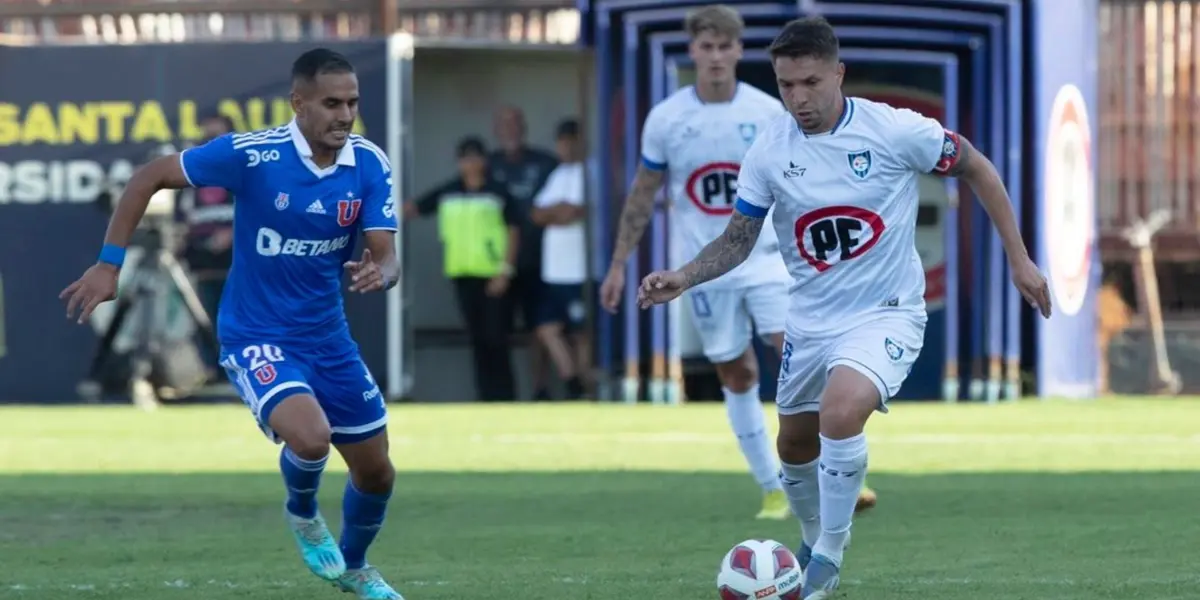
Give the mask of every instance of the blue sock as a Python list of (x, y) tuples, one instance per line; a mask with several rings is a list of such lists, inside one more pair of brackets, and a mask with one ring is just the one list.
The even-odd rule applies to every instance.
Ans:
[(282, 451), (280, 457), (280, 467), (288, 493), (287, 510), (293, 515), (304, 518), (314, 518), (317, 513), (317, 502), (316, 497), (322, 473), (327, 461), (328, 456), (312, 461), (301, 458), (285, 447)]
[(343, 500), (343, 525), (340, 546), (347, 569), (362, 569), (366, 563), (365, 556), (368, 548), (375, 538), (383, 523), (390, 494), (366, 494), (360, 491), (348, 479), (345, 489)]

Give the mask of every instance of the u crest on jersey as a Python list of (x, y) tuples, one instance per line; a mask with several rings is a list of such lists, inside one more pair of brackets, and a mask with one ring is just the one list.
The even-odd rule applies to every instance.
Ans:
[[(353, 224), (356, 220), (359, 213), (362, 201), (359, 199), (348, 199), (339, 200), (337, 206), (337, 221), (340, 226), (347, 227)], [(346, 195), (352, 196), (352, 192)]]

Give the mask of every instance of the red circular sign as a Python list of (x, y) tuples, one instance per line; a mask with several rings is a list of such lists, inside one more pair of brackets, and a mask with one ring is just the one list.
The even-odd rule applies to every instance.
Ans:
[(1043, 189), (1044, 240), (1051, 287), (1056, 307), (1065, 315), (1076, 315), (1082, 308), (1089, 290), (1095, 229), (1095, 204), (1091, 150), (1091, 135), (1086, 105), (1081, 91), (1073, 85), (1065, 85), (1059, 90), (1052, 107), (1046, 140)]

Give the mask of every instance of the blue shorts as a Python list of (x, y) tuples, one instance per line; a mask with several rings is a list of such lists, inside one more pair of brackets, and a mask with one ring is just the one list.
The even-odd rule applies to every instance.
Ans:
[(584, 299), (584, 289), (583, 284), (544, 284), (538, 299), (538, 306), (536, 318), (536, 325), (555, 324), (561, 324), (568, 330), (581, 330), (586, 323), (587, 315), (587, 306)]
[(310, 394), (316, 397), (332, 428), (332, 442), (338, 444), (358, 442), (372, 437), (384, 429), (387, 422), (387, 412), (383, 395), (359, 354), (357, 345), (352, 341), (339, 337), (316, 345), (285, 343), (222, 343), (221, 364), (246, 405), (254, 414), (262, 431), (275, 443), (283, 442), (268, 425), (271, 412), (283, 399), (296, 394)]

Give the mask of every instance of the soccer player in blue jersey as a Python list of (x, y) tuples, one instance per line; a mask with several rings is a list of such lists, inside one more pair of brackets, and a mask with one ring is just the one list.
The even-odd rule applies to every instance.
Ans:
[[(358, 114), (359, 90), (353, 67), (346, 58), (330, 50), (318, 49), (303, 53), (293, 64), (291, 101), (296, 117), (286, 127), (223, 136), (204, 145), (148, 163), (132, 176), (110, 222), (98, 262), (63, 291), (68, 317), (85, 322), (97, 304), (114, 299), (125, 249), (153, 194), (160, 190), (209, 186), (225, 188), (235, 194), (234, 259), (217, 318), (223, 366), (267, 437), (284, 445), (279, 459), (287, 494), (284, 515), (306, 565), (314, 574), (365, 600), (403, 600), (364, 559), (383, 522), (396, 473), (389, 459), (384, 398), (350, 337), (340, 289), (343, 271), (349, 272), (349, 291), (365, 293), (392, 288), (400, 273), (393, 240), (397, 227), (389, 160), (382, 149), (351, 131)], [(335, 541), (318, 509), (315, 495), (332, 445), (339, 451), (351, 471), (343, 496), (343, 528), (340, 541)], [(359, 261), (351, 260), (358, 231), (362, 231), (366, 246)]]

